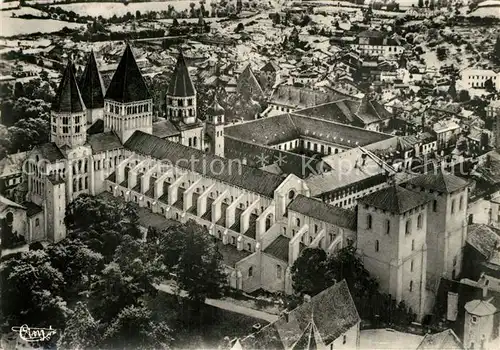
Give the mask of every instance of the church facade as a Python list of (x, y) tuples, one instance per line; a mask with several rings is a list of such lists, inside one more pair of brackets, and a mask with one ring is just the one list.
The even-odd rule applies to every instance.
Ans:
[[(459, 216), (467, 206), (467, 184), (452, 175), (435, 175), (402, 185), (387, 183), (356, 203), (357, 211), (330, 205), (315, 197), (307, 179), (290, 171), (279, 173), (247, 165), (247, 158), (224, 157), (234, 137), (225, 135), (224, 111), (215, 98), (203, 123), (197, 116), (196, 92), (181, 51), (172, 79), (165, 94), (167, 113), (165, 120), (153, 123), (151, 95), (136, 63), (131, 48), (127, 45), (109, 86), (105, 92), (91, 52), (88, 67), (78, 84), (71, 61), (66, 68), (52, 106), (51, 142), (35, 147), (29, 155), (26, 181), (28, 185), (27, 203), (33, 208), (28, 215), (28, 231), (33, 240), (59, 241), (67, 235), (64, 220), (66, 205), (82, 193), (111, 196), (117, 200), (136, 203), (161, 218), (183, 222), (192, 219), (205, 228), (217, 241), (225, 263), (231, 286), (249, 292), (259, 289), (292, 293), (291, 266), (305, 247), (319, 247), (331, 254), (349, 244), (357, 245), (369, 271), (382, 282), (381, 286), (399, 300), (406, 300), (421, 318), (429, 309), (424, 302), (429, 276), (446, 274), (455, 277), (460, 273), (461, 250), (465, 242), (463, 226)], [(367, 142), (367, 132), (381, 142), (388, 136), (331, 122), (322, 129), (341, 128), (347, 146), (357, 149), (358, 142)], [(91, 134), (86, 133), (88, 124), (103, 121), (104, 132)], [(260, 129), (258, 123), (241, 124), (256, 138)], [(437, 181), (445, 181), (448, 186), (431, 189)], [(430, 244), (442, 245), (445, 250), (433, 251)], [(294, 125), (305, 122), (307, 117), (292, 119)], [(311, 131), (306, 136), (311, 140), (317, 135)], [(409, 203), (399, 207), (402, 198)], [(440, 213), (439, 221), (429, 219), (436, 216)], [(439, 209), (433, 211), (435, 200)]]

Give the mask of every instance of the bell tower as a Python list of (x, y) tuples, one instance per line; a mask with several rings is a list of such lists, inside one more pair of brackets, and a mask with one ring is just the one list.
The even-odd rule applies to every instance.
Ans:
[(130, 45), (127, 42), (125, 50), (105, 95), (104, 104), (104, 124), (105, 130), (111, 130), (115, 131), (123, 144), (137, 130), (152, 134), (152, 98), (132, 52)]
[(58, 147), (67, 146), (71, 148), (84, 145), (86, 141), (86, 108), (84, 103), (75, 77), (74, 66), (70, 59), (63, 73), (63, 75), (51, 107), (51, 141), (55, 143)]
[(218, 156), (224, 157), (224, 133), (225, 111), (223, 107), (218, 103), (216, 95), (213, 102), (207, 111), (206, 124), (206, 131), (211, 139), (210, 152)]

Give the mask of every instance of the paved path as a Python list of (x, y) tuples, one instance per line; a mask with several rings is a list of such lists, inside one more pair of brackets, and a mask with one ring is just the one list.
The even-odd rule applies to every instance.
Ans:
[[(232, 302), (224, 300), (207, 298), (205, 304), (218, 308), (241, 314), (251, 317), (260, 319), (271, 323), (277, 320), (279, 316), (271, 314), (261, 311), (249, 308), (244, 306), (238, 305)], [(174, 287), (168, 284), (163, 283), (155, 286), (158, 290), (171, 294), (175, 294)], [(182, 297), (187, 297), (187, 292), (181, 290), (180, 295)]]

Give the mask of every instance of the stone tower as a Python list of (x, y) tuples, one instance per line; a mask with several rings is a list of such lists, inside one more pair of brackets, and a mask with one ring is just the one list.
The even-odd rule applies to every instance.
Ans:
[(152, 134), (152, 98), (132, 52), (130, 45), (127, 42), (125, 50), (105, 95), (104, 104), (104, 124), (105, 130), (113, 130), (119, 137), (122, 143), (125, 143), (128, 138), (137, 130)]
[(479, 300), (475, 299), (465, 304), (464, 335), (463, 342), (466, 349), (489, 349), (498, 348), (492, 346), (497, 340), (495, 336), (499, 330), (493, 328), (498, 326), (494, 320), (494, 315), (497, 311), (496, 307), (491, 304), (489, 300)]
[(65, 146), (71, 148), (83, 145), (86, 141), (86, 108), (81, 96), (75, 76), (73, 63), (70, 60), (63, 73), (63, 75), (51, 107), (51, 140), (59, 147)]
[(94, 52), (92, 50), (88, 56), (86, 65), (83, 73), (79, 81), (79, 87), (82, 98), (87, 110), (87, 123), (91, 125), (92, 124), (99, 119), (103, 120), (104, 96), (104, 85), (98, 69)]
[(425, 313), (425, 286), (427, 262), (426, 253), (426, 230), (428, 197), (424, 194), (407, 190), (394, 184), (389, 187), (368, 195), (358, 201), (358, 239), (357, 246), (366, 268), (372, 276), (377, 276), (381, 291), (392, 295), (398, 303), (403, 300), (409, 305), (421, 320)]
[(206, 122), (206, 131), (211, 139), (211, 144), (210, 151), (217, 156), (224, 157), (224, 134), (225, 112), (224, 108), (218, 103), (216, 95), (213, 102), (207, 111)]
[(454, 175), (440, 171), (436, 174), (425, 174), (414, 178), (403, 184), (406, 188), (427, 194), (431, 199), (428, 207), (427, 234), (426, 240), (428, 249), (427, 289), (436, 292), (441, 277), (452, 279), (458, 278), (461, 271), (463, 250), (467, 234), (467, 224), (468, 182)]
[(181, 138), (180, 143), (187, 146), (202, 150), (204, 149), (204, 125), (197, 117), (197, 97), (196, 90), (191, 80), (182, 50), (180, 50), (177, 60), (176, 66), (166, 93), (166, 108), (167, 116), (181, 133)]

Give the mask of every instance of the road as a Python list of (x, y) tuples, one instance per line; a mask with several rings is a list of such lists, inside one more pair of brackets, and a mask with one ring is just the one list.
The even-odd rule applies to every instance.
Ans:
[[(218, 308), (244, 315), (255, 318), (263, 320), (271, 323), (277, 320), (279, 316), (271, 314), (261, 311), (253, 309), (230, 302), (225, 300), (206, 298), (205, 304)], [(158, 290), (171, 294), (175, 294), (175, 290), (172, 286), (168, 284), (163, 283), (155, 286)], [(186, 297), (188, 292), (182, 291), (179, 293), (181, 297)]]

